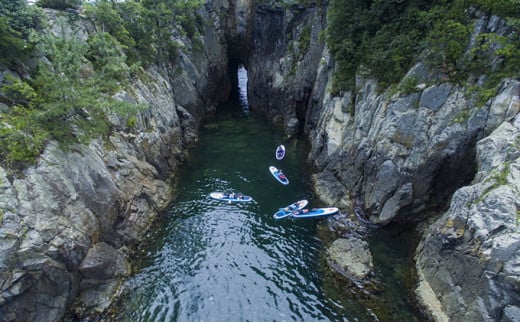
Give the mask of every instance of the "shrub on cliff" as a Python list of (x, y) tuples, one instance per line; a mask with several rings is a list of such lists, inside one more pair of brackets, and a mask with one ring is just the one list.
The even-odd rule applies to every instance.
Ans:
[(37, 5), (41, 7), (55, 9), (60, 10), (64, 10), (69, 8), (76, 9), (82, 4), (82, 0), (38, 0)]
[(38, 41), (38, 33), (42, 28), (42, 12), (36, 8), (27, 5), (26, 0), (12, 0), (8, 1), (0, 1), (0, 64), (7, 66), (5, 67), (16, 69), (23, 68), (23, 63), (29, 59), (34, 53), (35, 45)]
[(0, 89), (0, 93), (8, 105), (8, 109), (0, 114), (0, 162), (12, 169), (21, 169), (34, 162), (45, 146), (46, 142), (52, 139), (62, 143), (63, 147), (79, 141), (85, 142), (94, 137), (105, 136), (111, 131), (107, 119), (107, 113), (131, 114), (143, 107), (112, 100), (112, 94), (121, 89), (129, 77), (128, 68), (117, 41), (106, 33), (93, 35), (87, 44), (63, 31), (61, 36), (45, 35), (39, 45), (39, 51), (45, 55), (46, 59), (42, 60), (30, 79), (24, 80), (11, 77), (5, 79)]
[[(15, 0), (8, 3), (4, 1), (0, 3), (0, 41), (0, 46), (5, 54), (0, 59), (0, 64), (24, 66), (34, 51), (42, 58), (37, 68), (30, 73), (31, 77), (26, 79), (4, 78), (0, 84), (0, 98), (6, 105), (0, 107), (0, 163), (12, 169), (22, 169), (34, 162), (49, 140), (56, 140), (64, 146), (80, 141), (85, 142), (94, 137), (105, 136), (111, 131), (107, 116), (113, 113), (129, 117), (128, 122), (132, 125), (132, 114), (146, 107), (120, 102), (111, 98), (114, 93), (124, 88), (130, 77), (131, 71), (139, 70), (140, 64), (175, 64), (180, 44), (174, 35), (183, 35), (193, 38), (200, 32), (202, 23), (196, 12), (203, 2), (199, 0), (150, 0), (117, 2), (108, 0), (100, 0), (93, 4), (85, 4), (85, 12), (93, 21), (98, 30), (85, 42), (67, 33), (65, 17), (58, 19), (58, 37), (51, 34), (34, 36), (36, 32), (29, 32), (36, 24), (36, 19), (26, 13), (37, 12), (38, 8), (29, 9), (25, 0)], [(58, 9), (75, 8), (82, 2), (78, 0), (41, 0), (38, 5)]]
[(86, 14), (94, 21), (97, 27), (113, 36), (122, 44), (131, 64), (136, 63), (147, 65), (156, 63), (175, 62), (178, 55), (179, 45), (173, 36), (178, 33), (183, 34), (192, 39), (198, 34), (202, 23), (196, 12), (204, 2), (200, 0), (163, 0), (159, 1), (145, 0), (140, 1), (132, 0), (121, 2), (106, 0), (100, 0), (93, 4), (85, 5)]
[[(493, 75), (487, 79), (516, 75), (520, 66), (516, 57), (520, 57), (520, 42), (517, 37), (502, 38), (501, 43), (491, 42), (477, 44), (480, 48), (468, 55), (467, 50), (470, 39), (470, 33), (473, 27), (467, 12), (467, 8), (474, 7), (507, 19), (509, 25), (517, 36), (520, 29), (520, 0), (488, 0), (422, 1), (418, 0), (398, 1), (381, 0), (369, 2), (358, 0), (331, 0), (328, 11), (328, 24), (326, 32), (326, 41), (336, 62), (336, 70), (333, 81), (333, 91), (353, 89), (355, 77), (362, 65), (368, 70), (371, 77), (377, 79), (382, 88), (399, 81), (414, 63), (421, 53), (426, 53), (426, 63), (432, 67), (442, 70), (452, 82), (465, 82), (469, 73), (482, 73), (482, 67), (493, 65), (493, 70), (486, 70)], [(493, 53), (483, 47), (496, 48)], [(500, 58), (498, 63), (491, 64), (496, 58)]]

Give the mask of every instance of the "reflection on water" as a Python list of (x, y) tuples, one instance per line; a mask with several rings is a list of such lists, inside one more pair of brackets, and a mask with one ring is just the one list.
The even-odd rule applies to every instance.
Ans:
[[(206, 127), (201, 131), (199, 146), (193, 150), (191, 159), (182, 167), (178, 185), (179, 195), (165, 214), (162, 229), (148, 246), (149, 252), (138, 273), (127, 282), (127, 290), (131, 290), (123, 300), (119, 319), (130, 321), (347, 321), (347, 313), (336, 307), (337, 302), (324, 296), (320, 274), (320, 254), (323, 250), (322, 242), (316, 236), (317, 221), (275, 221), (272, 215), (280, 208), (303, 198), (314, 201), (305, 178), (305, 143), (296, 141), (286, 145), (287, 153), (284, 161), (277, 161), (274, 152), (281, 139), (281, 134), (276, 133), (266, 121), (253, 115), (246, 117), (237, 103), (219, 107), (219, 112), (211, 127)], [(252, 203), (227, 203), (212, 199), (208, 195), (212, 191), (241, 192), (254, 198)], [(269, 165), (281, 166), (292, 182), (289, 186), (280, 185), (269, 172)]]
[(248, 78), (247, 71), (243, 64), (239, 64), (238, 71), (237, 69), (238, 81), (239, 97), (240, 103), (244, 112), (247, 113), (249, 112), (249, 106), (247, 92)]
[[(190, 158), (179, 171), (178, 195), (164, 215), (157, 231), (146, 247), (147, 255), (141, 259), (138, 272), (125, 284), (126, 293), (121, 301), (117, 320), (126, 321), (370, 321), (381, 319), (379, 309), (362, 304), (356, 295), (346, 295), (336, 281), (325, 281), (328, 277), (324, 264), (324, 245), (317, 232), (321, 220), (274, 220), (273, 215), (279, 208), (301, 199), (309, 199), (309, 206), (324, 206), (314, 199), (308, 184), (305, 164), (307, 148), (303, 142), (295, 141), (286, 144), (286, 157), (281, 161), (276, 160), (274, 152), (282, 137), (264, 120), (253, 113), (246, 117), (239, 102), (219, 106), (217, 115), (210, 125), (201, 130), (198, 147), (194, 148)], [(230, 204), (209, 198), (209, 193), (214, 191), (239, 192), (253, 197), (255, 202)], [(268, 171), (269, 164), (283, 169), (291, 184), (281, 186)], [(397, 314), (396, 319), (413, 320), (413, 316)], [(386, 303), (394, 301), (383, 299), (378, 305), (389, 308)]]

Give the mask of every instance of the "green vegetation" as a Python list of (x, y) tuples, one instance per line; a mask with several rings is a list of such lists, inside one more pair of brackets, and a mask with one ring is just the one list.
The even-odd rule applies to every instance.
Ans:
[(82, 1), (83, 0), (39, 0), (37, 3), (38, 6), (46, 8), (50, 8), (59, 10), (63, 10), (71, 8), (75, 9), (79, 7), (81, 5)]
[[(33, 163), (49, 140), (56, 140), (65, 145), (99, 136), (105, 136), (111, 131), (106, 114), (116, 113), (127, 117), (127, 127), (136, 127), (135, 106), (114, 101), (112, 95), (125, 87), (132, 76), (142, 76), (145, 67), (152, 64), (168, 65), (173, 79), (180, 68), (175, 65), (183, 42), (179, 41), (183, 36), (192, 39), (193, 49), (200, 49), (199, 37), (202, 31), (202, 19), (197, 12), (204, 0), (99, 0), (92, 4), (83, 4), (83, 13), (97, 29), (85, 43), (63, 33), (58, 36), (42, 36), (44, 21), (41, 7), (60, 9), (77, 9), (81, 0), (40, 0), (39, 6), (28, 6), (25, 0), (0, 1), (0, 65), (31, 78), (4, 77), (0, 86), (0, 163), (17, 169)], [(468, 91), (477, 91), (479, 103), (483, 103), (495, 94), (501, 79), (517, 74), (520, 69), (520, 0), (436, 0), (432, 1), (410, 0), (399, 1), (391, 0), (331, 0), (328, 9), (328, 25), (324, 36), (336, 63), (332, 92), (353, 89), (356, 72), (366, 74), (377, 79), (382, 89), (398, 83), (419, 56), (430, 67), (439, 68), (450, 82), (463, 82), (485, 75), (478, 87), (467, 86)], [(513, 33), (507, 37), (494, 34), (482, 34), (475, 40), (471, 51), (467, 50), (473, 28), (467, 12), (470, 6), (505, 18)], [(299, 32), (298, 39), (300, 54), (305, 53), (310, 43), (311, 26), (307, 25)], [(415, 91), (417, 80), (410, 78), (401, 83), (400, 90), (407, 93)], [(298, 0), (302, 5), (320, 4), (316, 1)], [(460, 115), (456, 120), (462, 122), (467, 115)]]
[(507, 177), (509, 176), (510, 172), (510, 162), (505, 162), (501, 167), (501, 169), (497, 169), (493, 171), (492, 175), (485, 179), (483, 183), (491, 183), (491, 185), (485, 189), (481, 196), (475, 200), (477, 204), (483, 201), (485, 198), (491, 191), (500, 186), (508, 185), (508, 181)]
[(379, 81), (381, 89), (400, 81), (419, 56), (427, 65), (441, 70), (451, 82), (465, 82), (470, 75), (489, 75), (484, 88), (480, 93), (480, 103), (491, 96), (500, 79), (517, 74), (520, 69), (520, 41), (518, 37), (507, 38), (494, 35), (482, 35), (474, 49), (469, 54), (467, 51), (473, 26), (467, 13), (468, 8), (473, 7), (505, 18), (516, 33), (520, 30), (520, 0), (440, 0), (432, 1), (410, 0), (402, 1), (380, 0), (375, 1), (349, 0), (331, 0), (328, 11), (329, 24), (326, 31), (326, 41), (336, 62), (336, 70), (333, 81), (333, 92), (354, 89), (355, 74), (362, 68)]
[(162, 64), (168, 62), (175, 63), (178, 55), (179, 44), (173, 37), (176, 32), (193, 40), (200, 34), (203, 21), (196, 11), (203, 5), (203, 0), (129, 0), (122, 2), (116, 2), (112, 0), (100, 0), (95, 4), (85, 5), (86, 15), (93, 20), (100, 30), (111, 35), (121, 43), (129, 60), (129, 64), (141, 64), (145, 66), (152, 64)]
[(128, 0), (121, 2), (110, 0), (99, 0), (94, 4), (84, 4), (83, 13), (95, 25), (97, 32), (91, 34), (86, 42), (67, 34), (65, 16), (58, 19), (58, 35), (42, 32), (45, 21), (41, 7), (63, 10), (76, 9), (82, 4), (82, 0), (40, 0), (37, 6), (28, 6), (25, 0), (0, 1), (0, 64), (23, 75), (27, 72), (32, 76), (25, 79), (7, 75), (0, 84), (0, 139), (0, 164), (13, 170), (22, 169), (35, 162), (49, 140), (56, 140), (65, 148), (76, 142), (87, 142), (94, 137), (107, 136), (111, 130), (107, 117), (111, 113), (126, 118), (127, 129), (133, 130), (137, 124), (136, 112), (146, 107), (113, 100), (112, 95), (126, 87), (132, 75), (143, 77), (145, 67), (151, 64), (176, 64), (180, 42), (175, 37), (188, 37), (194, 40), (194, 46), (201, 46), (197, 39), (203, 22), (196, 12), (203, 5), (203, 0)]
[(302, 56), (309, 50), (312, 28), (311, 24), (306, 24), (302, 29), (302, 30), (299, 37), (300, 48), (300, 56)]
[(455, 117), (453, 121), (455, 123), (463, 124), (467, 122), (470, 116), (470, 112), (466, 110), (461, 110)]
[[(32, 163), (39, 156), (47, 141), (53, 139), (66, 145), (79, 141), (87, 141), (93, 137), (107, 134), (109, 130), (106, 113), (126, 111), (126, 113), (134, 113), (138, 107), (113, 100), (110, 95), (121, 87), (120, 81), (125, 79), (126, 65), (112, 38), (105, 34), (99, 34), (92, 38), (89, 45), (75, 38), (67, 38), (64, 33), (59, 37), (48, 35), (43, 38), (38, 50), (46, 54), (48, 61), (40, 63), (31, 80), (21, 80), (11, 77), (7, 77), (0, 91), (10, 107), (9, 111), (0, 115), (1, 126), (0, 131), (0, 160), (10, 168), (22, 168)], [(92, 62), (86, 59), (91, 58)]]
[(400, 86), (400, 92), (405, 95), (407, 95), (413, 93), (418, 92), (417, 85), (418, 87), (418, 82), (415, 77), (407, 77), (405, 78), (404, 78), (401, 85)]
[(39, 8), (32, 6), (28, 7), (25, 0), (10, 0), (8, 1), (0, 1), (0, 64), (4, 65), (15, 70), (22, 68), (23, 64), (32, 56), (35, 46), (39, 42), (38, 33), (42, 28), (42, 13)]

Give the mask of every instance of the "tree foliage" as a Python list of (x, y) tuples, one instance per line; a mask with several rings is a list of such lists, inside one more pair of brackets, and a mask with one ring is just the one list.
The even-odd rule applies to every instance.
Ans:
[(63, 10), (71, 8), (72, 9), (76, 9), (82, 4), (82, 0), (39, 0), (37, 3), (38, 6), (46, 8), (50, 8), (59, 10)]
[(28, 6), (26, 0), (10, 0), (8, 1), (0, 1), (0, 63), (8, 67), (16, 69), (33, 54), (34, 49), (37, 42), (37, 32), (42, 29), (42, 13), (36, 8)]
[[(132, 128), (136, 123), (135, 113), (145, 107), (141, 105), (133, 105), (113, 100), (112, 95), (125, 86), (130, 78), (130, 70), (139, 70), (139, 66), (167, 62), (174, 64), (178, 55), (179, 45), (176, 38), (185, 36), (193, 39), (200, 33), (202, 22), (196, 11), (203, 5), (203, 0), (127, 0), (122, 2), (111, 0), (99, 0), (92, 4), (84, 3), (84, 13), (93, 21), (98, 31), (90, 35), (87, 42), (68, 35), (64, 30), (57, 37), (49, 33), (42, 37), (39, 33), (42, 29), (42, 11), (35, 6), (27, 6), (26, 0), (0, 1), (0, 62), (9, 67), (24, 66), (35, 52), (45, 57), (28, 79), (6, 78), (0, 83), (0, 99), (5, 104), (0, 113), (0, 163), (12, 168), (22, 168), (34, 162), (50, 139), (65, 145), (108, 134), (110, 130), (107, 115), (116, 114), (127, 118), (127, 125)], [(82, 0), (40, 0), (37, 5), (60, 10), (77, 9)]]
[(175, 62), (178, 55), (179, 45), (174, 36), (178, 34), (187, 36), (192, 39), (199, 33), (201, 22), (197, 11), (203, 4), (203, 0), (129, 0), (122, 2), (116, 2), (112, 0), (100, 0), (94, 5), (87, 6), (87, 13), (103, 31), (110, 33), (122, 44), (131, 63), (139, 62), (145, 64), (169, 62)]
[(119, 43), (107, 33), (94, 34), (87, 43), (64, 32), (64, 22), (61, 22), (62, 31), (60, 35), (46, 34), (39, 45), (39, 51), (45, 54), (47, 60), (42, 60), (31, 79), (23, 80), (12, 77), (5, 78), (0, 94), (9, 105), (9, 111), (0, 114), (0, 162), (12, 168), (22, 168), (33, 162), (50, 139), (55, 140), (66, 145), (80, 141), (85, 142), (94, 137), (106, 136), (110, 130), (106, 114), (115, 113), (130, 116), (142, 107), (113, 100), (111, 95), (121, 88), (129, 77), (124, 55), (122, 55)]
[[(426, 53), (426, 63), (433, 67), (441, 68), (452, 81), (463, 81), (469, 73), (476, 72), (474, 58), (480, 58), (479, 64), (490, 65), (490, 53), (487, 49), (468, 57), (467, 51), (473, 27), (467, 13), (467, 9), (472, 6), (507, 19), (516, 32), (520, 31), (520, 0), (436, 0), (432, 1), (410, 0), (400, 1), (386, 0), (363, 1), (359, 0), (331, 0), (328, 11), (328, 25), (326, 31), (326, 41), (336, 62), (337, 69), (334, 76), (333, 91), (353, 89), (355, 76), (361, 66), (373, 77), (379, 80), (382, 87), (398, 82), (415, 62), (420, 53)], [(494, 72), (496, 76), (499, 70), (508, 72), (502, 75), (517, 73), (520, 54), (520, 42), (517, 36), (500, 43), (495, 42), (487, 44), (499, 48), (491, 54), (504, 58), (503, 63)]]

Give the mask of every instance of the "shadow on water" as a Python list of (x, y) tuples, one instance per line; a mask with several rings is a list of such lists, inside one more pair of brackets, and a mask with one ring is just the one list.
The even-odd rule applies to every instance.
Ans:
[[(366, 233), (370, 251), (373, 258), (373, 270), (368, 283), (361, 286), (354, 284), (336, 272), (325, 267), (326, 261), (324, 254), (322, 258), (323, 268), (323, 286), (326, 296), (338, 300), (338, 304), (348, 312), (350, 316), (363, 321), (423, 321), (427, 319), (418, 307), (413, 291), (417, 283), (416, 278), (414, 259), (414, 251), (419, 238), (414, 225), (397, 223), (382, 227), (372, 227)], [(333, 238), (325, 235), (330, 235), (330, 229), (324, 224), (319, 226), (319, 236), (328, 241)]]
[[(239, 100), (235, 99), (218, 107), (217, 114), (201, 128), (199, 143), (192, 150), (189, 158), (179, 170), (177, 185), (178, 194), (164, 213), (157, 228), (145, 247), (146, 253), (138, 263), (136, 273), (124, 284), (125, 291), (117, 310), (116, 319), (122, 321), (370, 321), (379, 320), (378, 309), (359, 308), (366, 305), (341, 292), (336, 279), (330, 279), (324, 266), (324, 245), (318, 234), (319, 220), (273, 220), (273, 214), (279, 208), (304, 198), (309, 200), (309, 206), (322, 206), (311, 193), (306, 166), (307, 144), (302, 140), (282, 142), (282, 134), (276, 130), (264, 119), (253, 112), (244, 111)], [(226, 203), (208, 198), (212, 191), (239, 192), (254, 197), (251, 203)], [(284, 187), (272, 177), (268, 170), (269, 164), (281, 168), (290, 180), (290, 184)], [(406, 307), (399, 307), (394, 320), (415, 320)], [(281, 143), (287, 147), (286, 157), (280, 161), (275, 159), (275, 147)], [(386, 264), (375, 259), (377, 270), (385, 270)], [(374, 238), (375, 248), (385, 247), (386, 241), (378, 247), (379, 238)], [(396, 300), (382, 299), (382, 307), (384, 302)]]

